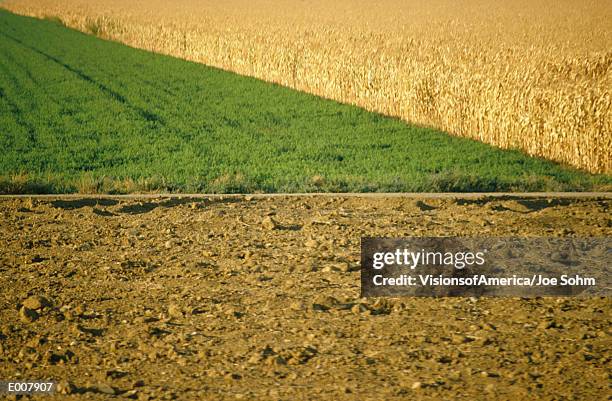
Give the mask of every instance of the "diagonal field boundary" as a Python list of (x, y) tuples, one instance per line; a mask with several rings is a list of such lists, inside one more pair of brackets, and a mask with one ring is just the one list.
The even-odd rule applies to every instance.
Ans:
[(139, 50), (72, 31), (53, 22), (15, 16), (0, 10), (0, 75), (0, 193), (181, 193), (186, 194), (267, 193), (347, 193), (577, 191), (610, 192), (612, 177), (590, 174), (510, 150), (501, 150), (479, 142), (461, 138), (321, 98), (194, 63)]

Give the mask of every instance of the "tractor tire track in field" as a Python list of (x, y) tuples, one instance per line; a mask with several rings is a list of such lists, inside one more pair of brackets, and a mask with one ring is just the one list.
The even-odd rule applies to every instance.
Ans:
[[(37, 143), (36, 134), (36, 127), (24, 117), (28, 114), (24, 107), (20, 107), (16, 102), (11, 100), (6, 89), (0, 88), (0, 98), (6, 102), (9, 112), (13, 115), (15, 122), (25, 130), (29, 142), (33, 147)], [(38, 85), (28, 68), (22, 65), (15, 59), (11, 53), (7, 52), (2, 52), (2, 62), (0, 62), (0, 68), (4, 76), (10, 81), (17, 92), (23, 92), (27, 93), (28, 89), (24, 87), (17, 75), (15, 70), (7, 67), (7, 63), (17, 65), (22, 68), (19, 71), (25, 75), (33, 84)], [(31, 97), (28, 97), (29, 106), (33, 107), (33, 101)], [(24, 96), (19, 99), (24, 100)], [(0, 31), (0, 35), (4, 33)]]
[[(28, 141), (33, 147), (36, 143), (36, 130), (34, 126), (22, 116), (24, 116), (23, 110), (14, 102), (10, 100), (9, 96), (7, 96), (4, 89), (0, 86), (0, 101), (3, 101), (6, 105), (9, 111), (13, 117), (16, 123), (24, 129), (27, 136)], [(0, 67), (7, 76), (11, 73), (4, 67), (3, 63), (0, 63)]]
[(135, 112), (143, 119), (148, 122), (154, 122), (164, 126), (165, 124), (164, 120), (156, 114), (134, 105), (129, 102), (124, 96), (110, 88), (101, 82), (97, 81), (86, 73), (66, 63), (50, 54), (44, 52), (4, 32), (0, 32), (2, 35), (29, 50), (36, 53), (64, 68), (77, 76), (83, 80), (97, 87), (101, 92)]

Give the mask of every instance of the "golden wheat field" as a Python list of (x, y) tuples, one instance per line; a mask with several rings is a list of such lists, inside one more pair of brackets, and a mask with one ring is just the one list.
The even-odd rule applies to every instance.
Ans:
[(258, 78), (393, 116), (418, 124), (436, 127), (455, 135), (472, 138), (503, 148), (512, 148), (595, 172), (612, 173), (612, 1), (543, 0), (527, 1), (461, 0), (407, 1), (393, 0), (276, 0), (179, 0), (170, 2), (159, 0), (98, 0), (8, 0), (1, 5), (16, 13), (47, 18), (59, 18), (65, 25), (139, 48), (187, 59)]

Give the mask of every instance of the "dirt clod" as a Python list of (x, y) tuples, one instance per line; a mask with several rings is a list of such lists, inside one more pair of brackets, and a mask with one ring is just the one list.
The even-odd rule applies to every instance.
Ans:
[(270, 230), (274, 230), (279, 228), (279, 224), (277, 223), (275, 219), (274, 219), (270, 216), (266, 216), (262, 221), (262, 225), (265, 229)]
[(168, 308), (168, 315), (173, 318), (177, 318), (179, 319), (183, 317), (184, 315), (182, 308), (179, 305), (175, 304), (171, 304)]
[(29, 309), (36, 310), (43, 309), (41, 308), (49, 306), (52, 304), (45, 298), (46, 297), (34, 295), (36, 296), (31, 296), (27, 298), (27, 299), (23, 301), (23, 306)]
[(35, 310), (27, 308), (24, 306), (22, 306), (19, 311), (19, 316), (21, 320), (22, 321), (26, 323), (31, 323), (35, 321), (39, 318), (39, 315)]

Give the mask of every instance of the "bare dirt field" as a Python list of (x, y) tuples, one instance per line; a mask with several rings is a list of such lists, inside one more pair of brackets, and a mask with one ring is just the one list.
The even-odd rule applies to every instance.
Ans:
[(0, 376), (2, 380), (51, 379), (59, 382), (58, 393), (45, 399), (107, 399), (112, 398), (210, 400), (228, 399), (297, 400), (307, 399), (364, 400), (423, 399), (481, 399), (604, 400), (610, 395), (610, 298), (413, 298), (359, 299), (359, 249), (361, 236), (611, 236), (610, 198), (529, 198), (423, 199), (396, 197), (252, 197), (204, 198), (10, 198), (0, 199)]

